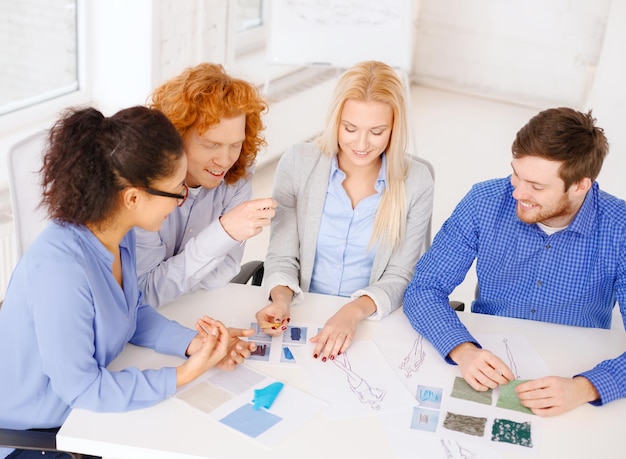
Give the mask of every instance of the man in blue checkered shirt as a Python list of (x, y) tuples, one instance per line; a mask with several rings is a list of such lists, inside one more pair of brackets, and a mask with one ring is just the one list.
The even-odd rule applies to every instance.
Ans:
[[(439, 231), (431, 247), (417, 263), (414, 276), (405, 293), (404, 311), (415, 330), (427, 338), (448, 362), (458, 364), (465, 380), (476, 390), (486, 390), (513, 380), (515, 376), (502, 360), (480, 346), (448, 304), (449, 295), (463, 280), (475, 259), (480, 294), (471, 307), (474, 312), (586, 327), (610, 328), (612, 313), (616, 300), (620, 305), (622, 316), (626, 324), (626, 202), (600, 190), (596, 181), (609, 146), (602, 129), (596, 126), (590, 112), (586, 114), (566, 108), (544, 110), (531, 119), (517, 134), (512, 147), (512, 175), (507, 178), (491, 180), (474, 185)], [(563, 413), (587, 402), (600, 405), (626, 396), (626, 353), (571, 378), (548, 377), (522, 383), (516, 389), (520, 401), (536, 414), (548, 416)]]

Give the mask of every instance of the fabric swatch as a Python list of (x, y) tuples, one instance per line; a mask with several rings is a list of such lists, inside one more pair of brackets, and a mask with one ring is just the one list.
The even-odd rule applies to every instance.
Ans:
[(462, 377), (456, 377), (453, 386), (451, 396), (453, 397), (467, 400), (482, 404), (491, 405), (492, 401), (492, 389), (482, 392), (474, 390)]
[(532, 448), (531, 426), (530, 422), (526, 422), (520, 423), (504, 419), (500, 419), (496, 418), (492, 427), (492, 434), (491, 441), (503, 442)]
[(439, 418), (439, 411), (426, 409), (419, 407), (413, 407), (413, 413), (411, 423), (411, 429), (428, 431), (431, 432), (435, 432), (436, 430)]
[(282, 418), (263, 410), (256, 410), (252, 404), (246, 404), (232, 412), (220, 420), (220, 422), (252, 438), (256, 438), (282, 420)]
[(514, 380), (505, 385), (501, 385), (499, 391), (499, 395), (496, 406), (501, 408), (519, 411), (525, 413), (532, 414), (532, 411), (528, 408), (522, 405), (515, 391), (515, 387), (520, 384), (526, 382), (526, 380)]
[(255, 389), (254, 392), (253, 404), (255, 411), (262, 407), (268, 409), (271, 407), (275, 399), (278, 395), (284, 386), (284, 384), (280, 382), (275, 382), (265, 387), (260, 389)]
[(443, 424), (444, 428), (474, 436), (482, 437), (484, 433), (487, 418), (463, 415), (447, 412)]

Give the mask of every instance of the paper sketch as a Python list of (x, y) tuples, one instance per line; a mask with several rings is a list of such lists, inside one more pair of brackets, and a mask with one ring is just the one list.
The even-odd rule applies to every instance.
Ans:
[(347, 351), (336, 357), (332, 362), (341, 370), (346, 374), (347, 383), (352, 391), (358, 398), (361, 403), (369, 404), (373, 410), (379, 410), (380, 406), (379, 402), (382, 401), (386, 394), (385, 390), (380, 388), (372, 387), (368, 384), (368, 382), (352, 370)]
[(415, 405), (415, 398), (398, 378), (376, 345), (370, 340), (355, 340), (346, 352), (324, 362), (313, 357), (314, 344), (308, 342), (306, 346), (289, 347), (308, 381), (311, 393), (322, 399), (329, 401), (331, 405), (326, 412), (327, 416), (336, 418), (379, 414)]
[(507, 364), (517, 379), (535, 379), (547, 376), (551, 373), (543, 360), (526, 337), (521, 335), (509, 335), (487, 334), (481, 335), (477, 334), (475, 337), (484, 349), (491, 351)]
[(457, 442), (452, 440), (441, 439), (441, 444), (444, 450), (447, 459), (473, 459), (476, 457), (476, 453), (462, 446)]
[(504, 338), (502, 341), (504, 344), (509, 364), (509, 367), (515, 376), (516, 379), (520, 379), (519, 373), (517, 369), (517, 365), (514, 358), (510, 348), (508, 344), (508, 338)]
[(410, 378), (412, 375), (418, 371), (424, 362), (425, 356), (425, 352), (423, 348), (423, 336), (419, 335), (414, 341), (413, 346), (411, 350), (406, 356), (401, 363), (399, 368), (404, 370), (406, 378)]

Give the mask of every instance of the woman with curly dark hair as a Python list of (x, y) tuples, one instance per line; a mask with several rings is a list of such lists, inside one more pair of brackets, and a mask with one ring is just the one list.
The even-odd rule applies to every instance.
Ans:
[(175, 126), (183, 139), (188, 163), (186, 181), (189, 187), (189, 199), (166, 219), (158, 233), (138, 232), (138, 268), (141, 288), (149, 303), (158, 307), (182, 295), (202, 288), (211, 289), (225, 285), (239, 272), (245, 241), (262, 231), (274, 214), (275, 202), (270, 198), (251, 200), (251, 177), (257, 153), (265, 143), (262, 133), (264, 127), (260, 116), (268, 107), (253, 84), (228, 76), (221, 65), (202, 63), (185, 71), (160, 86), (153, 92), (149, 106), (163, 112)]
[[(238, 332), (206, 316), (198, 320), (195, 331), (167, 319), (143, 301), (138, 287), (134, 227), (156, 231), (170, 212), (185, 202), (187, 162), (179, 133), (161, 112), (144, 107), (132, 107), (107, 118), (94, 108), (70, 110), (51, 129), (42, 167), (43, 201), (51, 221), (29, 248), (14, 270), (0, 314), (0, 427), (19, 430), (59, 428), (73, 407), (99, 411), (125, 411), (150, 406), (172, 395), (177, 387), (190, 382), (213, 366), (231, 370), (241, 359), (232, 357), (232, 346), (239, 345)], [(120, 353), (127, 342), (187, 358), (180, 366), (142, 371), (136, 368), (110, 372), (107, 367)], [(0, 449), (0, 457), (41, 457), (42, 452)]]

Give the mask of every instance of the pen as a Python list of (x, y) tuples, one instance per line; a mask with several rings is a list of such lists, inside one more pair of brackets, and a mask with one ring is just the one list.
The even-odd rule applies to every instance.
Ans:
[(289, 319), (284, 319), (283, 321), (269, 322), (263, 321), (265, 322), (260, 322), (259, 325), (262, 328), (270, 328), (274, 330), (278, 329), (281, 325), (283, 330), (286, 330), (286, 325), (283, 325), (285, 322), (289, 323)]

